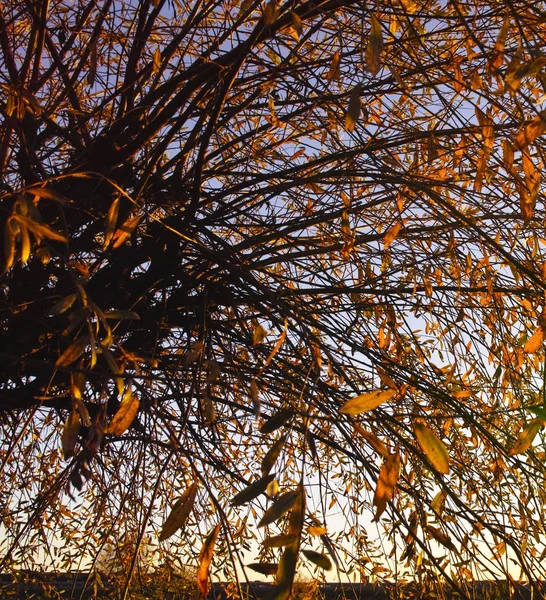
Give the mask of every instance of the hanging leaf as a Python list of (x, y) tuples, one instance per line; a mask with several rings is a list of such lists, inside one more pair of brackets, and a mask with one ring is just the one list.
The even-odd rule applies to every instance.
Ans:
[(56, 364), (57, 367), (66, 367), (73, 363), (84, 351), (89, 344), (89, 335), (84, 335), (80, 337), (65, 350), (61, 356), (57, 359)]
[(68, 241), (67, 237), (55, 231), (48, 226), (42, 223), (39, 223), (26, 216), (19, 214), (14, 214), (11, 218), (19, 222), (22, 226), (30, 231), (35, 236), (38, 241), (40, 241), (44, 238), (49, 240), (67, 243)]
[(368, 71), (374, 76), (378, 73), (381, 67), (381, 56), (383, 49), (383, 44), (382, 29), (380, 21), (372, 13), (370, 16), (370, 35), (366, 50), (366, 63)]
[(540, 429), (544, 426), (545, 422), (542, 418), (537, 418), (530, 421), (521, 431), (515, 444), (510, 450), (508, 454), (512, 456), (526, 452), (531, 446), (533, 441)]
[(275, 441), (275, 442), (265, 455), (262, 461), (261, 469), (263, 475), (266, 475), (271, 469), (274, 465), (280, 454), (286, 440), (286, 436), (282, 436), (282, 437)]
[(350, 133), (354, 131), (355, 127), (360, 115), (361, 107), (360, 95), (361, 93), (361, 86), (355, 86), (350, 93), (348, 110), (347, 110), (345, 122), (345, 129)]
[(64, 458), (66, 461), (73, 456), (81, 425), (80, 415), (77, 410), (73, 407), (71, 412), (64, 425), (61, 441)]
[(239, 506), (251, 501), (266, 491), (267, 486), (274, 480), (276, 474), (270, 474), (265, 476), (254, 482), (242, 490), (233, 497), (229, 503), (233, 506)]
[(525, 344), (523, 349), (526, 354), (533, 354), (537, 352), (542, 346), (545, 338), (545, 334), (543, 329), (540, 325), (533, 335), (529, 338)]
[(256, 324), (253, 331), (253, 336), (252, 345), (255, 346), (261, 344), (264, 340), (267, 335), (268, 332), (266, 331), (264, 327), (259, 324)]
[(261, 409), (261, 402), (259, 396), (259, 392), (257, 383), (255, 379), (253, 379), (250, 384), (250, 394), (253, 406), (255, 418), (257, 419), (260, 417)]
[(389, 454), (388, 450), (386, 446), (377, 436), (372, 433), (367, 431), (358, 423), (354, 422), (353, 426), (356, 431), (365, 438), (365, 439), (372, 447), (377, 453), (386, 458)]
[(133, 216), (126, 220), (116, 231), (113, 236), (112, 241), (113, 239), (112, 249), (116, 249), (122, 246), (131, 236), (136, 229), (142, 219), (144, 215), (140, 213), (139, 215)]
[(283, 329), (274, 347), (268, 356), (265, 363), (265, 367), (269, 366), (269, 365), (275, 356), (282, 346), (286, 337), (287, 333), (287, 327), (286, 322)]
[(72, 293), (57, 301), (51, 308), (49, 312), (49, 316), (55, 316), (59, 315), (63, 313), (71, 307), (74, 303), (77, 297), (77, 293)]
[(398, 452), (389, 454), (383, 463), (380, 470), (373, 501), (373, 505), (376, 509), (374, 518), (377, 522), (386, 508), (388, 502), (392, 500), (394, 496), (396, 487), (400, 473), (400, 456)]
[(338, 80), (340, 75), (340, 52), (336, 51), (333, 55), (329, 72), (326, 76), (327, 81), (330, 82)]
[(402, 223), (398, 222), (386, 232), (383, 239), (384, 249), (386, 250), (397, 237), (399, 233), (402, 228)]
[(283, 547), (292, 544), (297, 540), (297, 536), (293, 534), (292, 535), (285, 534), (281, 535), (273, 536), (263, 539), (262, 545), (266, 548), (274, 548)]
[(514, 146), (516, 150), (523, 150), (536, 141), (536, 139), (542, 135), (546, 130), (546, 112), (545, 112), (535, 118), (522, 128), (516, 135), (514, 141)]
[(430, 505), (431, 509), (440, 517), (443, 511), (444, 504), (447, 497), (447, 490), (440, 490), (435, 496), (432, 501)]
[(322, 554), (312, 550), (306, 550), (302, 550), (304, 555), (308, 560), (316, 565), (320, 568), (329, 572), (332, 568), (332, 564), (329, 558)]
[(372, 410), (376, 408), (385, 401), (389, 400), (396, 395), (397, 391), (398, 390), (391, 389), (387, 390), (378, 390), (362, 394), (344, 403), (340, 410), (343, 414), (356, 415)]
[(118, 194), (113, 201), (108, 211), (107, 216), (105, 222), (105, 235), (102, 248), (104, 250), (106, 250), (112, 240), (117, 222), (119, 211), (120, 197)]
[(106, 431), (109, 435), (120, 436), (129, 428), (136, 416), (139, 408), (140, 402), (136, 396), (134, 396), (129, 388), (125, 393), (120, 404), (119, 408), (111, 420)]
[(220, 524), (217, 524), (209, 534), (205, 540), (199, 556), (199, 565), (197, 573), (197, 585), (202, 597), (206, 599), (208, 592), (209, 570), (214, 551), (214, 547), (220, 528)]
[(258, 524), (258, 527), (263, 527), (276, 521), (280, 518), (292, 508), (300, 494), (299, 490), (294, 490), (282, 494), (266, 511)]
[(17, 236), (20, 230), (18, 224), (13, 221), (12, 218), (8, 218), (4, 228), (4, 264), (3, 273), (6, 274), (13, 265), (15, 261), (16, 243)]
[(309, 526), (307, 530), (310, 535), (315, 536), (321, 536), (326, 534), (328, 530), (324, 527), (319, 525), (311, 525), (313, 526)]
[(190, 514), (195, 502), (197, 491), (197, 484), (193, 483), (183, 494), (174, 505), (169, 515), (163, 525), (161, 533), (159, 537), (159, 542), (166, 540), (184, 526)]
[(275, 575), (278, 570), (278, 563), (252, 563), (245, 566), (261, 574), (266, 575)]
[(456, 551), (456, 548), (452, 542), (448, 535), (447, 535), (438, 528), (428, 525), (425, 530), (428, 534), (438, 542), (447, 548), (452, 551)]
[(450, 469), (449, 466), (449, 455), (443, 443), (436, 435), (436, 434), (423, 424), (417, 422), (413, 424), (415, 433), (418, 442), (431, 464), (439, 473), (448, 474)]
[(268, 434), (273, 432), (286, 424), (294, 415), (293, 411), (290, 409), (283, 409), (271, 416), (264, 422), (260, 428), (260, 432), (263, 434)]

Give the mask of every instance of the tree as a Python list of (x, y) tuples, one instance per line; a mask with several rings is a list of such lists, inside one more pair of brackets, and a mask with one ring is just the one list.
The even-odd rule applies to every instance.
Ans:
[[(184, 552), (170, 543), (177, 535), (193, 543), (212, 531), (201, 557), (203, 583), (214, 547), (218, 572), (230, 578), (253, 537), (267, 538), (257, 563), (281, 563), (276, 576), (278, 598), (289, 595), (297, 559), (370, 577), (416, 574), (424, 581), (446, 581), (464, 593), (466, 579), (514, 577), (513, 564), (529, 582), (543, 577), (544, 452), (533, 443), (546, 418), (544, 220), (542, 189), (545, 7), (542, 3), (391, 0), (371, 6), (352, 0), (270, 2), (213, 0), (186, 3), (179, 0), (8, 2), (1, 5), (1, 227), (4, 234), (0, 346), (1, 368), (3, 567), (44, 561), (64, 569), (87, 563), (118, 535), (136, 534), (135, 558), (127, 571), (128, 590), (142, 538), (159, 535), (158, 553)], [(378, 543), (363, 528), (358, 516), (371, 511), (378, 523)], [(346, 529), (335, 535), (327, 527), (335, 510), (345, 512)], [(256, 521), (271, 518), (266, 535)]]

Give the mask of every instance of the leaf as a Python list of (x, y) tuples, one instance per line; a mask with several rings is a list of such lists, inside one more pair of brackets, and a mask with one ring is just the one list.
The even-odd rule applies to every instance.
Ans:
[(424, 530), (430, 535), (438, 542), (447, 548), (452, 551), (456, 551), (456, 548), (452, 542), (448, 535), (447, 535), (438, 528), (428, 525)]
[(273, 432), (286, 424), (294, 415), (293, 411), (288, 408), (287, 409), (283, 409), (271, 416), (261, 425), (260, 430), (261, 434), (268, 434)]
[(372, 392), (368, 392), (360, 395), (344, 403), (340, 409), (341, 413), (354, 416), (377, 408), (379, 405), (395, 396), (398, 390), (392, 389), (386, 390), (376, 390)]
[(238, 493), (231, 499), (230, 504), (233, 506), (239, 506), (251, 501), (266, 491), (267, 486), (274, 480), (276, 474), (270, 474), (261, 478), (249, 485)]
[(284, 445), (287, 436), (283, 436), (274, 442), (272, 446), (268, 451), (262, 460), (261, 470), (263, 475), (266, 475), (271, 469), (274, 465), (280, 454)]
[(80, 415), (77, 410), (73, 407), (71, 412), (64, 425), (61, 441), (64, 458), (66, 461), (73, 456), (81, 425)]
[(395, 225), (386, 232), (383, 239), (384, 249), (387, 249), (396, 238), (397, 238), (398, 234), (402, 228), (402, 224), (398, 221)]
[(22, 265), (26, 264), (30, 257), (31, 251), (31, 243), (29, 234), (27, 228), (21, 226), (20, 236), (21, 234), (21, 258), (20, 258)]
[(203, 341), (199, 340), (191, 345), (189, 350), (184, 356), (183, 360), (183, 364), (186, 366), (193, 363), (199, 358), (203, 351), (204, 345)]
[(347, 110), (345, 122), (345, 129), (350, 133), (354, 131), (355, 127), (360, 115), (361, 107), (360, 95), (361, 93), (361, 86), (355, 86), (350, 93), (348, 110)]
[(530, 421), (521, 431), (515, 444), (510, 450), (508, 454), (512, 456), (526, 452), (531, 446), (534, 439), (539, 431), (544, 425), (545, 421), (541, 418), (537, 418)]
[(329, 571), (332, 569), (332, 564), (329, 558), (322, 554), (312, 550), (306, 550), (302, 550), (304, 555), (308, 560), (324, 570)]
[(254, 328), (252, 345), (255, 346), (261, 344), (267, 335), (268, 332), (266, 331), (264, 327), (259, 324), (256, 324)]
[(140, 214), (129, 218), (120, 227), (113, 235), (113, 242), (112, 249), (116, 249), (123, 245), (130, 237), (137, 227), (142, 219), (144, 215)]
[(286, 322), (283, 329), (274, 347), (271, 351), (266, 360), (265, 365), (267, 368), (275, 356), (282, 346), (286, 337), (287, 333), (287, 327)]
[(368, 71), (374, 76), (378, 73), (381, 67), (381, 56), (383, 49), (383, 41), (381, 23), (372, 13), (370, 16), (370, 35), (366, 49), (366, 63)]
[(162, 62), (161, 55), (161, 51), (159, 46), (158, 46), (155, 51), (153, 55), (153, 59), (152, 70), (154, 74), (160, 71)]
[(263, 539), (262, 545), (266, 548), (274, 548), (283, 547), (292, 544), (297, 540), (297, 536), (293, 534), (292, 535), (285, 534), (281, 535), (273, 536)]
[(73, 305), (77, 297), (77, 293), (72, 293), (57, 301), (51, 308), (49, 312), (49, 316), (56, 316), (61, 314), (65, 312)]
[(533, 335), (527, 341), (524, 346), (523, 351), (527, 354), (533, 354), (537, 352), (542, 346), (545, 338), (545, 333), (541, 326), (539, 326)]
[(376, 507), (376, 512), (374, 518), (377, 522), (386, 508), (387, 503), (393, 499), (395, 493), (395, 489), (400, 475), (400, 456), (398, 452), (389, 454), (383, 463), (380, 470), (372, 505)]
[(432, 466), (440, 473), (445, 474), (449, 474), (449, 455), (442, 441), (427, 426), (417, 422), (414, 425), (414, 429), (417, 440)]
[(4, 232), (4, 264), (3, 273), (7, 273), (13, 265), (15, 261), (16, 245), (17, 232), (16, 230), (18, 226), (11, 218), (8, 218), (5, 225)]
[(128, 389), (125, 393), (120, 404), (120, 407), (112, 418), (107, 428), (106, 433), (116, 436), (122, 435), (130, 426), (136, 417), (140, 403), (139, 399)]
[(546, 405), (538, 405), (534, 406), (529, 406), (523, 407), (527, 410), (528, 410), (544, 420), (546, 420)]
[(113, 238), (114, 233), (118, 218), (120, 199), (119, 195), (114, 198), (114, 199), (108, 211), (107, 216), (105, 222), (105, 235), (102, 247), (103, 250), (106, 250)]
[(339, 79), (340, 73), (340, 52), (336, 51), (333, 55), (329, 72), (326, 76), (327, 82), (331, 82)]
[(321, 536), (326, 534), (327, 533), (327, 529), (325, 527), (317, 525), (312, 525), (314, 526), (309, 526), (307, 530), (310, 535), (315, 536)]
[(80, 337), (68, 347), (56, 361), (56, 367), (66, 367), (73, 363), (84, 351), (89, 344), (89, 339), (90, 339), (88, 335), (84, 335)]
[(133, 311), (115, 310), (104, 313), (104, 317), (107, 319), (124, 320), (140, 320), (140, 316), (135, 312)]
[(521, 129), (516, 135), (514, 141), (514, 146), (516, 150), (524, 150), (546, 131), (546, 112), (545, 112), (535, 118)]
[(374, 434), (363, 429), (358, 423), (354, 422), (353, 425), (354, 429), (361, 435), (362, 435), (377, 453), (386, 458), (389, 454), (388, 450), (385, 444)]
[(19, 214), (14, 214), (11, 218), (19, 222), (24, 227), (28, 229), (37, 239), (39, 241), (44, 238), (56, 241), (67, 243), (68, 239), (64, 236), (56, 232), (48, 226), (42, 223), (38, 223), (26, 216)]
[(258, 527), (263, 527), (276, 521), (289, 511), (294, 505), (300, 493), (299, 490), (292, 490), (281, 495), (277, 499), (265, 512), (262, 518), (258, 524)]
[(261, 574), (266, 575), (276, 575), (278, 568), (278, 563), (252, 563), (245, 566)]
[(203, 598), (207, 598), (208, 590), (209, 570), (211, 561), (213, 556), (215, 543), (220, 529), (220, 524), (217, 524), (209, 534), (205, 540), (199, 556), (199, 565), (197, 573), (197, 586)]
[(159, 542), (166, 540), (184, 526), (190, 514), (194, 504), (197, 492), (197, 484), (193, 483), (175, 503), (169, 515), (163, 525), (161, 533), (159, 537)]
[(432, 501), (430, 505), (431, 509), (439, 516), (441, 516), (447, 495), (447, 490), (440, 490), (435, 496)]
[(259, 392), (257, 383), (255, 379), (253, 379), (250, 384), (250, 394), (253, 405), (254, 413), (256, 419), (260, 418), (261, 406), (261, 402), (259, 396)]

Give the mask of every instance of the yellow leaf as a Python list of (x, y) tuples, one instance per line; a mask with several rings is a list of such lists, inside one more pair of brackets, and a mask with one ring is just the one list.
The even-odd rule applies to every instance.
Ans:
[(39, 223), (26, 216), (19, 214), (14, 214), (11, 218), (15, 220), (30, 231), (36, 238), (39, 241), (44, 238), (56, 241), (67, 243), (68, 239), (61, 234), (56, 232), (48, 226), (42, 223)]
[(263, 342), (263, 341), (267, 335), (267, 331), (260, 325), (256, 324), (254, 328), (253, 335), (253, 346), (255, 346)]
[(112, 248), (116, 249), (123, 245), (129, 238), (136, 229), (138, 225), (142, 219), (144, 215), (142, 214), (131, 217), (117, 229), (113, 236), (113, 243)]
[(214, 547), (220, 528), (220, 524), (217, 524), (209, 534), (205, 540), (199, 556), (199, 565), (197, 573), (197, 584), (200, 592), (203, 598), (207, 598), (208, 590), (209, 569), (214, 551)]
[(174, 505), (169, 515), (163, 525), (159, 540), (160, 542), (166, 540), (183, 527), (193, 507), (197, 492), (197, 484), (193, 483), (183, 494)]
[(321, 536), (326, 534), (327, 532), (326, 528), (322, 526), (316, 525), (311, 525), (313, 526), (309, 526), (307, 530), (310, 535), (315, 536)]
[(20, 258), (22, 264), (26, 264), (30, 256), (31, 250), (31, 243), (29, 234), (27, 228), (22, 227), (20, 232), (21, 236), (21, 260)]
[(384, 402), (390, 399), (397, 394), (397, 390), (391, 389), (386, 390), (375, 390), (375, 391), (362, 394), (344, 403), (340, 410), (341, 413), (351, 415), (357, 415), (374, 409)]
[(327, 82), (331, 82), (339, 79), (340, 71), (340, 53), (341, 52), (337, 51), (333, 54), (330, 69), (326, 76)]
[(15, 261), (16, 241), (20, 229), (17, 223), (16, 223), (10, 218), (8, 218), (5, 225), (4, 232), (4, 266), (3, 273), (7, 273), (13, 265)]
[(378, 73), (381, 67), (381, 56), (383, 49), (383, 41), (381, 23), (372, 13), (370, 16), (371, 27), (370, 34), (366, 50), (366, 63), (369, 72), (374, 76)]
[(153, 73), (158, 73), (161, 67), (161, 51), (159, 47), (160, 46), (158, 46), (155, 51), (153, 57), (153, 65), (152, 67)]
[(544, 331), (540, 325), (531, 338), (528, 339), (523, 349), (525, 353), (530, 354), (536, 353), (542, 346), (544, 341), (545, 336)]
[(361, 90), (360, 86), (355, 86), (350, 93), (348, 110), (347, 110), (345, 122), (345, 128), (349, 133), (354, 131), (357, 122), (359, 118), (361, 109), (361, 105), (360, 96)]
[(287, 333), (287, 327), (286, 322), (283, 329), (274, 347), (268, 356), (266, 360), (265, 364), (266, 368), (271, 362), (284, 343)]
[(136, 396), (128, 389), (125, 393), (121, 402), (118, 410), (112, 418), (108, 426), (106, 433), (117, 436), (122, 435), (130, 426), (137, 414), (140, 402)]
[(443, 443), (436, 435), (436, 434), (423, 424), (417, 422), (413, 424), (415, 433), (418, 442), (431, 464), (439, 473), (448, 474), (450, 469), (449, 466), (449, 455)]
[(105, 222), (105, 237), (103, 243), (102, 249), (105, 250), (109, 245), (113, 237), (118, 218), (120, 199), (119, 194), (113, 201), (108, 211), (107, 216)]
[(545, 423), (543, 419), (539, 418), (535, 418), (528, 423), (521, 432), (518, 437), (518, 439), (515, 444), (510, 450), (508, 454), (512, 456), (526, 452), (531, 446), (536, 435)]
[(400, 472), (400, 457), (398, 452), (389, 454), (383, 463), (380, 470), (372, 505), (376, 507), (375, 519), (377, 522), (384, 511), (388, 502), (393, 499), (396, 485), (398, 481)]
[(64, 425), (61, 441), (64, 458), (66, 460), (73, 456), (81, 424), (79, 413), (73, 408)]

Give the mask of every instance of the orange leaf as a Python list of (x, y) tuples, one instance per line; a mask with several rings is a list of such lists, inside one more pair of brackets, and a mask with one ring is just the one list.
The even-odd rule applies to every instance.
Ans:
[(344, 403), (340, 410), (341, 413), (351, 415), (357, 415), (374, 409), (384, 402), (390, 399), (397, 394), (397, 390), (391, 389), (386, 390), (375, 390), (375, 391), (362, 394)]
[(528, 339), (523, 349), (525, 353), (530, 354), (536, 353), (542, 346), (545, 338), (544, 331), (540, 325), (530, 339)]
[(528, 423), (521, 432), (518, 437), (518, 439), (514, 446), (510, 449), (509, 454), (511, 456), (525, 452), (530, 448), (535, 437), (538, 432), (545, 423), (543, 419), (539, 418), (535, 418)]
[(383, 41), (381, 24), (374, 14), (370, 15), (371, 26), (370, 35), (366, 50), (366, 64), (369, 71), (374, 76), (378, 73), (381, 67), (381, 56), (383, 49)]
[(522, 150), (531, 144), (546, 131), (546, 123), (541, 114), (526, 125), (516, 134), (514, 141), (515, 149)]
[(377, 522), (386, 508), (387, 503), (393, 499), (396, 485), (398, 481), (400, 472), (400, 457), (398, 451), (387, 456), (381, 467), (372, 504), (376, 507), (375, 519)]
[(199, 558), (199, 565), (197, 573), (197, 584), (200, 592), (203, 598), (207, 598), (208, 590), (209, 569), (214, 551), (214, 547), (220, 528), (220, 524), (217, 524), (207, 537), (204, 542)]
[(108, 426), (106, 433), (117, 436), (123, 434), (130, 426), (137, 414), (140, 402), (137, 397), (133, 395), (131, 391), (127, 390), (124, 395), (119, 408), (112, 418)]

